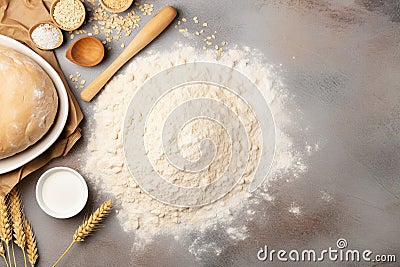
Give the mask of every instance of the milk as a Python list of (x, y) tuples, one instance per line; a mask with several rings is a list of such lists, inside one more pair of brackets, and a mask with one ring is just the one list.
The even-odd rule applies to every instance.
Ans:
[(85, 201), (85, 188), (82, 182), (78, 176), (73, 173), (69, 171), (63, 170), (59, 170), (52, 173), (47, 177), (43, 183), (42, 190), (42, 198), (45, 205), (51, 210), (57, 213), (68, 213), (73, 211), (78, 210), (82, 207), (82, 202)]

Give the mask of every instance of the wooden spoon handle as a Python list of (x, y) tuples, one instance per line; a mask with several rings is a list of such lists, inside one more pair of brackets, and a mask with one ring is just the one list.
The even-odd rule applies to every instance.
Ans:
[(171, 6), (165, 7), (150, 20), (136, 36), (125, 49), (110, 66), (82, 91), (80, 95), (81, 99), (87, 102), (91, 101), (93, 97), (97, 94), (113, 75), (130, 59), (140, 51), (148, 44), (153, 40), (170, 24), (177, 15), (177, 11)]

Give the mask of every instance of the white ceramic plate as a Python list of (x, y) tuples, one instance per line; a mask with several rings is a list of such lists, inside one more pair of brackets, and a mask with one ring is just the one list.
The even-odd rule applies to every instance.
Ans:
[(68, 115), (69, 104), (66, 89), (61, 79), (56, 71), (51, 66), (51, 65), (35, 52), (29, 48), (15, 40), (0, 34), (0, 46), (12, 48), (16, 51), (28, 56), (41, 66), (43, 70), (47, 73), (52, 80), (58, 94), (58, 111), (54, 123), (47, 133), (39, 141), (22, 152), (10, 157), (0, 160), (0, 174), (7, 173), (20, 167), (39, 156), (44, 152), (55, 142), (62, 132), (66, 122)]

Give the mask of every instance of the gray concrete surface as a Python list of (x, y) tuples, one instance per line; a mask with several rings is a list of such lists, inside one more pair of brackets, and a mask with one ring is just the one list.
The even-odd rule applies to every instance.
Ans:
[[(382, 266), (400, 266), (400, 57), (400, 2), (396, 0), (317, 0), (209, 1), (178, 0), (153, 2), (157, 11), (165, 5), (174, 5), (183, 17), (197, 16), (215, 27), (220, 37), (231, 44), (246, 45), (264, 52), (266, 62), (283, 65), (283, 78), (300, 111), (297, 124), (308, 129), (295, 138), (298, 143), (319, 141), (321, 150), (307, 159), (308, 171), (293, 183), (278, 182), (270, 188), (276, 197), (274, 203), (262, 203), (258, 204), (259, 216), (255, 221), (238, 220), (250, 229), (250, 237), (232, 245), (218, 235), (218, 230), (206, 232), (206, 238), (216, 240), (227, 247), (218, 257), (211, 253), (198, 262), (188, 251), (187, 244), (178, 243), (171, 237), (161, 237), (140, 250), (131, 251), (133, 235), (122, 232), (114, 213), (110, 217), (102, 229), (83, 244), (77, 244), (59, 266), (275, 266), (279, 264), (258, 261), (256, 254), (260, 247), (267, 245), (273, 248), (300, 249), (335, 247), (337, 238), (346, 238), (352, 248), (369, 249), (381, 254), (397, 254), (397, 263), (389, 263)], [(90, 183), (90, 198), (85, 211), (72, 219), (64, 220), (53, 219), (42, 212), (35, 201), (34, 190), (37, 179), (46, 169), (55, 166), (67, 166), (79, 169), (84, 158), (82, 152), (87, 143), (89, 129), (93, 126), (92, 116), (95, 103), (80, 103), (86, 117), (82, 125), (83, 138), (66, 158), (55, 160), (23, 181), (21, 186), (26, 213), (36, 231), (40, 253), (39, 266), (50, 266), (69, 243), (76, 227), (90, 211), (108, 196), (98, 194)], [(88, 82), (98, 75), (118, 54), (118, 48), (113, 49), (100, 66), (88, 69), (80, 68), (65, 60), (64, 55), (70, 41), (55, 51), (66, 75), (76, 71), (81, 72)], [(147, 49), (168, 49), (174, 41), (178, 41), (201, 47), (195, 40), (188, 39), (171, 27)], [(281, 211), (293, 202), (302, 206), (302, 217), (289, 216)], [(381, 266), (378, 262), (353, 264), (325, 262), (314, 266)], [(321, 200), (321, 192), (328, 192), (334, 199), (329, 202)], [(307, 263), (297, 263), (293, 266), (311, 266)]]

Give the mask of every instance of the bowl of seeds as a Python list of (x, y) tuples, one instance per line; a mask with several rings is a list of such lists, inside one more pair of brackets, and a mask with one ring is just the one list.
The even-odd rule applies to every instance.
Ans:
[(56, 0), (51, 4), (50, 14), (53, 21), (58, 27), (64, 30), (68, 31), (72, 31), (78, 29), (84, 22), (86, 14), (84, 4), (79, 0)]
[(125, 11), (132, 5), (133, 1), (134, 0), (99, 0), (103, 8), (111, 12), (115, 13), (119, 13)]
[(49, 21), (44, 21), (36, 24), (32, 26), (29, 30), (29, 36), (33, 44), (40, 49), (45, 50), (50, 50), (54, 49), (58, 47), (62, 44), (63, 40), (63, 36), (61, 31), (56, 25)]

